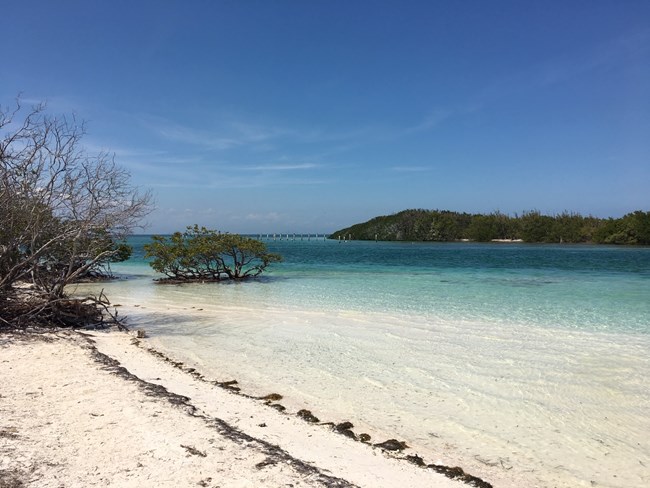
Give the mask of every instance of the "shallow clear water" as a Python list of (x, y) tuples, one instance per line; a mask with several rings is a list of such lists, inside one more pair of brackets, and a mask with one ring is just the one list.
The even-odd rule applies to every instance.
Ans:
[(286, 258), (255, 282), (232, 284), (155, 285), (140, 250), (145, 237), (136, 237), (134, 259), (113, 269), (129, 278), (101, 285), (114, 303), (121, 303), (133, 326), (146, 328), (156, 345), (222, 379), (237, 378), (245, 390), (262, 394), (276, 391), (285, 395), (285, 406), (307, 408), (326, 420), (350, 420), (362, 430), (405, 439), (430, 461), (458, 464), (493, 481), (531, 486), (645, 486), (650, 484), (650, 381), (650, 249), (578, 246), (538, 246), (514, 244), (417, 244), (304, 240), (268, 242), (269, 247)]

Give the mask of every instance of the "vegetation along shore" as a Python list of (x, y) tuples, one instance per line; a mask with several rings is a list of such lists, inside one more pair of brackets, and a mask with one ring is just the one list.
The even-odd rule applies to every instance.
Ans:
[(650, 211), (637, 210), (619, 218), (601, 218), (566, 212), (556, 215), (545, 215), (538, 211), (530, 211), (513, 216), (497, 212), (486, 214), (474, 214), (443, 210), (409, 209), (390, 215), (376, 217), (366, 222), (353, 225), (333, 232), (330, 237), (336, 239), (400, 241), (438, 241), (445, 242), (463, 240), (469, 240), (479, 242), (519, 240), (530, 243), (582, 243), (636, 245), (650, 245)]

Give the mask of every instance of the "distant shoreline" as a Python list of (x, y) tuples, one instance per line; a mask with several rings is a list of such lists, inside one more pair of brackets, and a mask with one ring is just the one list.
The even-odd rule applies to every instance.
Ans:
[(650, 212), (639, 210), (629, 213), (618, 219), (610, 218), (606, 219), (566, 212), (555, 215), (545, 215), (537, 211), (524, 212), (520, 215), (512, 216), (498, 212), (487, 214), (474, 214), (444, 210), (409, 209), (390, 215), (379, 216), (365, 222), (356, 224), (333, 232), (330, 237), (343, 240), (410, 241), (428, 241), (451, 242), (455, 241), (492, 242), (519, 241), (529, 243), (579, 243), (633, 245), (650, 245)]

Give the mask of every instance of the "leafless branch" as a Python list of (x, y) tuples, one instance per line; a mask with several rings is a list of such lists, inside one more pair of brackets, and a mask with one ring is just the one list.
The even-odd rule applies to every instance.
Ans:
[[(0, 307), (5, 296), (10, 295), (17, 282), (28, 278), (43, 295), (49, 297), (46, 302), (55, 307), (65, 297), (65, 287), (91, 270), (109, 262), (116, 253), (113, 243), (123, 239), (136, 228), (141, 220), (151, 209), (152, 198), (149, 192), (143, 192), (129, 184), (130, 174), (115, 163), (114, 158), (105, 152), (95, 155), (88, 155), (80, 144), (86, 128), (73, 117), (55, 117), (46, 113), (44, 104), (35, 106), (19, 120), (23, 108), (18, 99), (14, 109), (0, 109)], [(33, 310), (42, 312), (46, 309), (37, 307)]]

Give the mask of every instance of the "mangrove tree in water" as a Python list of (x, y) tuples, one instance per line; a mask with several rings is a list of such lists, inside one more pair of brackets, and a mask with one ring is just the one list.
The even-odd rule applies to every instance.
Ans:
[(146, 258), (153, 258), (150, 262), (151, 268), (167, 277), (161, 281), (181, 282), (234, 280), (241, 280), (259, 275), (272, 263), (282, 261), (281, 255), (267, 252), (266, 244), (258, 240), (236, 234), (222, 233), (195, 225), (187, 227), (185, 233), (177, 232), (168, 237), (159, 235), (152, 236), (152, 243), (144, 245)]

